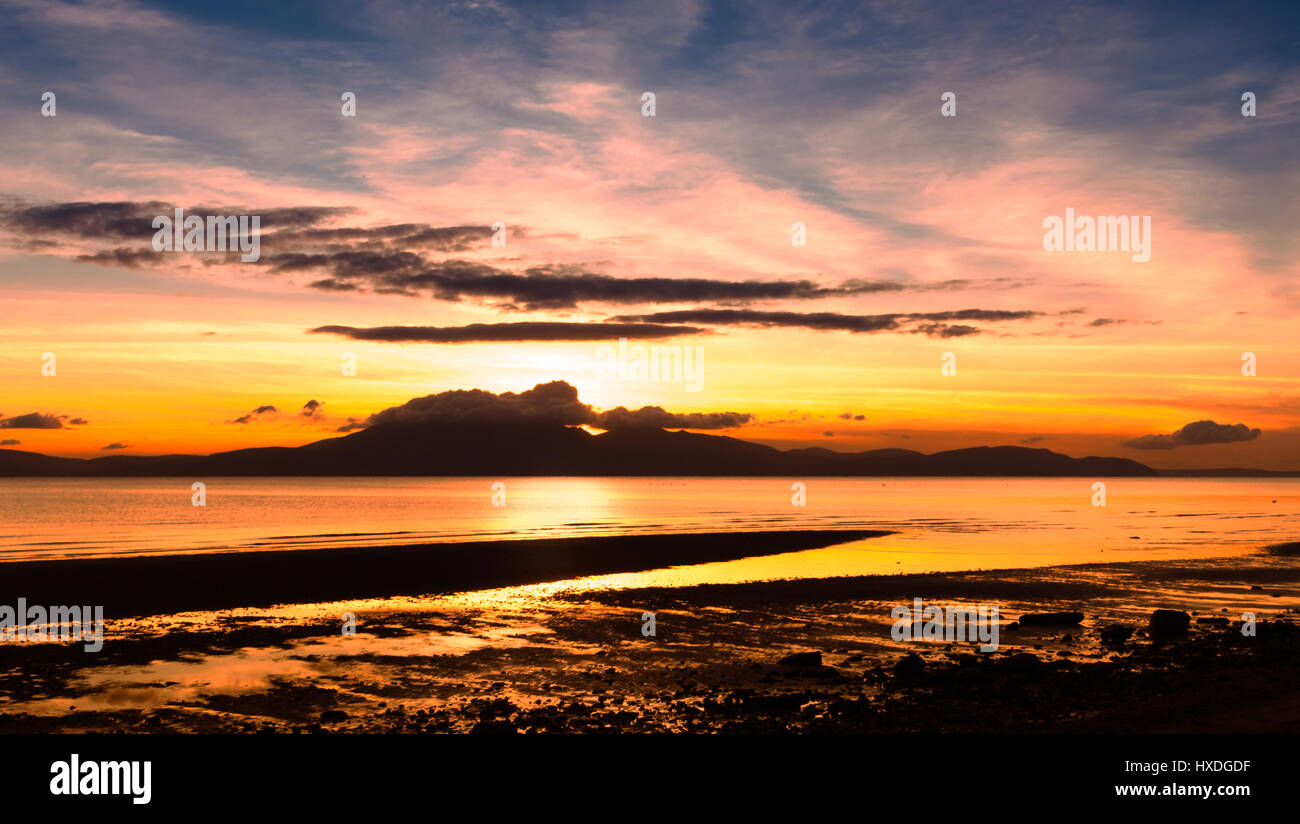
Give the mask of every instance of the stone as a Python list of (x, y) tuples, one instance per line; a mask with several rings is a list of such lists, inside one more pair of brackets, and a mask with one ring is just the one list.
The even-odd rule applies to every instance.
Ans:
[(1117, 624), (1104, 627), (1100, 631), (1101, 640), (1106, 644), (1117, 646), (1122, 644), (1126, 641), (1134, 634), (1134, 627)]
[(1084, 618), (1084, 614), (1080, 612), (1050, 612), (1046, 613), (1034, 613), (1021, 616), (1019, 623), (1025, 626), (1045, 626), (1078, 625)]
[(1185, 636), (1190, 624), (1190, 615), (1186, 612), (1176, 610), (1156, 609), (1151, 616), (1148, 629), (1149, 636), (1155, 641), (1166, 640)]
[(822, 666), (822, 659), (820, 651), (813, 651), (809, 652), (795, 653), (778, 660), (778, 664), (785, 666), (802, 667), (818, 667)]
[(925, 666), (925, 661), (918, 655), (914, 653), (910, 653), (895, 663), (893, 670), (894, 676), (902, 680), (913, 680), (919, 677), (924, 672)]

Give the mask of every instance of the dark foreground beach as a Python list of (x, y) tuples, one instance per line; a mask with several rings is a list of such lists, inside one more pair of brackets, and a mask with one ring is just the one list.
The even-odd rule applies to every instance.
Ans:
[[(90, 655), (74, 644), (0, 643), (0, 732), (661, 732), (777, 732), (1028, 731), (1055, 732), (1300, 732), (1300, 705), (1293, 690), (1300, 673), (1300, 544), (1283, 544), (1247, 556), (956, 573), (816, 579), (644, 589), (567, 589), (513, 585), (568, 577), (514, 564), (483, 574), (513, 588), (436, 597), (402, 598), (112, 620), (103, 650)], [(919, 597), (933, 604), (999, 607), (1002, 619), (998, 650), (980, 653), (977, 642), (898, 641), (891, 637), (891, 609)], [(789, 533), (669, 537), (686, 564), (692, 543), (712, 560), (757, 551), (788, 551), (863, 537), (863, 533)], [(641, 568), (652, 549), (645, 538), (580, 539), (553, 557), (587, 573)], [(336, 582), (314, 570), (295, 592), (349, 592), (326, 597), (362, 598), (386, 575), (356, 567), (360, 581)], [(140, 616), (213, 582), (197, 573), (171, 592), (132, 606)], [(232, 606), (260, 589), (241, 590), (229, 571), (206, 596)], [(1150, 622), (1156, 609), (1187, 612), (1187, 631)], [(25, 583), (54, 582), (44, 565), (12, 565)], [(112, 578), (118, 596), (151, 588)], [(356, 635), (340, 632), (340, 614), (355, 615)], [(439, 592), (407, 579), (396, 592)], [(1024, 616), (1077, 611), (1083, 614), (1038, 621)], [(1257, 620), (1253, 635), (1241, 631), (1246, 612)], [(245, 555), (264, 574), (272, 561)], [(646, 612), (654, 615), (654, 635), (646, 635)], [(207, 600), (174, 609), (213, 608)], [(4, 592), (22, 595), (6, 575)]]

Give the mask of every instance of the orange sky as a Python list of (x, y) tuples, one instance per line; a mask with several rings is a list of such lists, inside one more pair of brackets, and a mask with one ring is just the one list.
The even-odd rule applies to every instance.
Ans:
[[(1026, 444), (1078, 455), (1119, 455), (1160, 467), (1248, 466), (1300, 470), (1300, 444), (1294, 240), (1275, 223), (1297, 212), (1289, 197), (1266, 218), (1243, 207), (1295, 183), (1290, 168), (1235, 170), (1203, 147), (1226, 141), (1267, 154), (1294, 118), (1278, 98), (1253, 121), (1233, 109), (1234, 82), (1206, 80), (1177, 123), (1136, 125), (1089, 113), (1108, 81), (1053, 65), (992, 75), (920, 51), (907, 88), (795, 99), (782, 76), (760, 68), (748, 87), (694, 66), (630, 75), (616, 35), (598, 28), (587, 41), (562, 28), (537, 35), (549, 60), (456, 51), (399, 67), (380, 56), (324, 50), (320, 61), (350, 70), (296, 74), (235, 33), (162, 12), (144, 17), (107, 72), (67, 95), (56, 118), (39, 117), (39, 105), (6, 103), (0, 133), (11, 150), (0, 157), (0, 420), (33, 413), (64, 417), (60, 429), (0, 428), (5, 447), (69, 456), (195, 452), (308, 442), (409, 398), (459, 388), (514, 391), (565, 379), (594, 407), (657, 405), (674, 412), (744, 412), (754, 422), (718, 433), (787, 447), (944, 449), (987, 444)], [(614, 317), (716, 308), (855, 318), (979, 310), (1036, 313), (1027, 319), (970, 321), (977, 332), (948, 338), (907, 321), (898, 330), (853, 332), (774, 323), (692, 323), (702, 331), (659, 342), (704, 348), (703, 387), (602, 379), (597, 353), (609, 340), (453, 344), (364, 341), (307, 331), (322, 325), (456, 327), (478, 323), (603, 323)], [(459, 261), (522, 277), (693, 278), (720, 283), (805, 281), (828, 290), (859, 279), (894, 286), (811, 298), (575, 300), (528, 306), (499, 293), (383, 293), (378, 269), (354, 276), (352, 292), (322, 289), (334, 263), (282, 268), (284, 256), (366, 251), (415, 254), (421, 272)], [(344, 210), (302, 224), (316, 239), (276, 244), (272, 225), (257, 264), (176, 252), (130, 260), (109, 254), (149, 251), (151, 203), (238, 208), (241, 213), (320, 207)], [(1071, 208), (1081, 215), (1150, 215), (1154, 252), (1144, 264), (1121, 252), (1045, 252), (1043, 220)], [(1142, 450), (1122, 444), (1206, 419), (1263, 431), (1251, 441)], [(478, 236), (461, 245), (400, 247), (379, 239), (381, 226), (486, 227), (506, 223), (505, 247)], [(21, 20), (73, 62), (85, 51), (107, 60), (85, 25), (29, 10)], [(63, 219), (57, 204), (92, 203), (130, 215), (121, 228)], [(226, 114), (210, 105), (235, 91), (232, 77), (208, 71), (219, 52), (244, 69), (237, 95), (252, 110)], [(357, 118), (341, 117), (337, 91), (365, 77)], [(961, 79), (959, 116), (940, 117), (938, 91)], [(809, 43), (779, 40), (764, 49), (798, 62)], [(643, 88), (655, 87), (660, 111), (641, 116)], [(165, 78), (145, 89), (119, 80), (129, 73)], [(190, 61), (158, 75), (159, 62), (184, 51)], [(324, 229), (362, 229), (349, 240), (325, 240)], [(1242, 352), (1257, 356), (1257, 375), (1241, 375)], [(357, 375), (341, 375), (341, 354), (356, 354)], [(807, 246), (791, 245), (793, 222), (807, 226)], [(44, 352), (57, 356), (56, 376), (41, 375)], [(944, 352), (956, 356), (956, 375), (940, 374)], [(313, 418), (298, 413), (312, 398), (325, 404)], [(777, 100), (746, 96), (767, 82)], [(264, 404), (279, 411), (231, 423)], [(483, 77), (509, 77), (511, 85), (483, 87)], [(1139, 95), (1116, 106), (1156, 106)]]

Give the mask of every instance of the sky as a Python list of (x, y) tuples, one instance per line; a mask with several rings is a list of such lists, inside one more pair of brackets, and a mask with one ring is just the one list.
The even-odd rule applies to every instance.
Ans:
[[(1120, 455), (1161, 468), (1241, 466), (1300, 471), (1300, 264), (1300, 10), (1293, 4), (1043, 3), (165, 3), (0, 1), (0, 447), (69, 456), (188, 453), (309, 442), (366, 426), (426, 395), (433, 410), (466, 389), (510, 397), (561, 380), (606, 421), (620, 406), (656, 421), (778, 446), (935, 451), (979, 445), (1027, 445), (1075, 455)], [(258, 216), (258, 259), (225, 249), (154, 250), (155, 219), (182, 214)], [(1049, 251), (1049, 226), (1069, 210), (1077, 216), (1149, 219), (1148, 251)], [(678, 345), (695, 374), (654, 381), (616, 368), (621, 337), (629, 354)]]

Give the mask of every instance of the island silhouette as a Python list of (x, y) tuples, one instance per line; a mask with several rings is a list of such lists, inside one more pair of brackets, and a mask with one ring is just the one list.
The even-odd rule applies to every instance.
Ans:
[(1016, 446), (982, 446), (930, 453), (894, 448), (842, 453), (823, 448), (780, 449), (731, 437), (649, 427), (617, 429), (595, 434), (575, 425), (537, 424), (392, 422), (377, 424), (356, 432), (295, 447), (257, 447), (204, 455), (108, 456), (89, 459), (65, 458), (18, 450), (0, 450), (0, 477), (259, 476), (928, 476), (936, 477), (1231, 476), (1277, 477), (1297, 474), (1251, 469), (1159, 470), (1126, 458), (1092, 456), (1077, 458), (1045, 449)]

